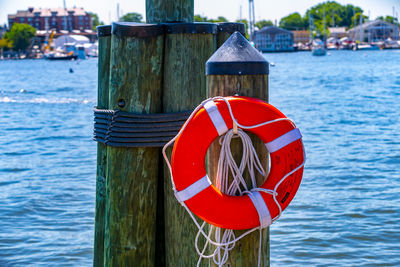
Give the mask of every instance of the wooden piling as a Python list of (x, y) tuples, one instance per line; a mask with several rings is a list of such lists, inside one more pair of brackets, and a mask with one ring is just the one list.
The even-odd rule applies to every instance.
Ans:
[[(208, 97), (219, 96), (229, 96), (237, 94), (243, 96), (255, 97), (268, 102), (268, 63), (263, 57), (239, 32), (235, 32), (214, 54), (207, 62), (206, 68)], [(230, 253), (226, 266), (234, 267), (245, 266), (257, 266), (258, 260), (259, 232), (255, 231), (241, 239)], [(208, 173), (210, 178), (215, 181), (220, 150), (220, 146), (216, 140), (211, 146), (207, 157), (208, 163)], [(269, 266), (269, 227), (263, 230), (261, 266)], [(258, 155), (266, 155), (261, 159), (266, 170), (268, 166), (268, 160), (267, 151), (264, 144), (259, 138), (252, 136), (253, 144), (257, 151)], [(237, 162), (240, 157), (242, 145), (239, 141), (233, 140), (231, 147), (234, 157)], [(260, 186), (266, 177), (259, 175), (257, 177), (257, 184)], [(237, 237), (245, 231), (235, 231)]]
[(193, 22), (194, 16), (194, 0), (146, 0), (146, 19), (147, 23), (156, 23), (179, 22)]
[[(215, 36), (217, 29), (216, 24), (206, 23), (178, 23), (174, 24), (166, 24), (164, 76), (163, 99), (163, 112), (175, 112), (189, 110), (193, 109), (206, 98), (206, 81), (204, 73), (204, 67), (205, 63), (215, 50)], [(184, 208), (180, 205), (173, 194), (169, 171), (165, 168), (164, 188), (165, 192), (165, 228), (166, 250), (166, 266), (177, 267), (196, 266), (198, 258), (194, 245), (195, 236), (198, 230)], [(171, 150), (167, 151), (170, 157)]]
[[(96, 184), (95, 224), (94, 239), (94, 251), (93, 266), (97, 267), (104, 266), (104, 243), (105, 221), (105, 190), (106, 178), (107, 156), (107, 147), (105, 144), (98, 142), (97, 149), (97, 161)], [(102, 109), (108, 109), (110, 60), (111, 44), (111, 25), (97, 26), (98, 45), (99, 43), (98, 70), (98, 93), (97, 108)]]
[[(105, 252), (105, 266), (154, 266), (155, 258), (155, 248), (157, 184), (159, 157), (159, 148), (145, 147), (129, 148), (107, 146), (106, 215)], [(162, 65), (164, 38), (163, 26), (159, 25), (128, 23), (112, 23), (112, 48), (110, 66), (109, 108), (136, 113), (161, 113), (162, 77)]]

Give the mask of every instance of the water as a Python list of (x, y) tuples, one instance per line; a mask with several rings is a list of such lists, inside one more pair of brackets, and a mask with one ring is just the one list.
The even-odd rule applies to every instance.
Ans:
[[(271, 226), (271, 266), (400, 266), (400, 148), (400, 51), (373, 51), (367, 52), (333, 51), (329, 57), (312, 57), (310, 53), (266, 54), (267, 59), (277, 65), (270, 68), (270, 102), (296, 121), (303, 134), (308, 158), (301, 187), (294, 200), (277, 223)], [(92, 107), (96, 104), (97, 64), (96, 59), (77, 63), (39, 61), (0, 61), (0, 266), (50, 265), (90, 266), (92, 261), (95, 183), (96, 145), (92, 140)], [(71, 66), (75, 73), (68, 73)]]
[[(70, 62), (49, 62), (42, 60), (35, 61), (0, 61), (0, 219), (0, 266), (25, 266), (31, 264), (35, 266), (90, 266), (92, 262), (93, 232), (95, 192), (96, 144), (91, 140), (92, 124), (92, 108), (96, 104), (97, 80), (97, 60), (82, 61), (78, 64)], [(70, 66), (75, 73), (69, 73)]]

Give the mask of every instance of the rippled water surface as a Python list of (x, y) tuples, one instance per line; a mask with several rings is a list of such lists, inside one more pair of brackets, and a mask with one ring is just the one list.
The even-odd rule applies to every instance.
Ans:
[[(372, 51), (368, 52), (334, 51), (327, 57), (312, 57), (309, 53), (265, 54), (266, 58), (276, 66), (270, 68), (270, 102), (295, 121), (303, 134), (308, 158), (301, 187), (294, 200), (278, 222), (271, 226), (271, 266), (400, 266), (400, 51)], [(0, 61), (0, 266), (55, 266), (92, 266), (95, 183), (96, 145), (92, 140), (92, 108), (96, 104), (97, 60), (89, 60), (78, 62)]]

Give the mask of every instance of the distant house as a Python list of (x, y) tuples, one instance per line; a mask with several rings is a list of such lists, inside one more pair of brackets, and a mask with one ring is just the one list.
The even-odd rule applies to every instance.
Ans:
[(309, 30), (296, 30), (294, 31), (290, 31), (293, 33), (294, 41), (295, 44), (302, 43), (302, 44), (306, 44), (310, 42), (310, 34)]
[(9, 28), (11, 28), (14, 23), (23, 23), (28, 24), (40, 31), (54, 29), (58, 32), (64, 31), (68, 32), (79, 31), (92, 30), (92, 22), (90, 14), (86, 12), (83, 8), (35, 8), (31, 7), (26, 10), (18, 10), (16, 14), (9, 14), (8, 16)]
[(328, 27), (328, 30), (330, 34), (330, 37), (332, 37), (336, 39), (340, 39), (347, 36), (347, 34), (346, 27)]
[(289, 31), (273, 26), (267, 26), (256, 32), (253, 40), (256, 48), (262, 52), (274, 52), (295, 51), (293, 46), (294, 42), (293, 33)]
[(1, 25), (0, 28), (0, 40), (5, 33), (7, 29), (6, 30), (6, 26), (2, 27)]
[(390, 38), (394, 40), (399, 40), (399, 27), (390, 23), (380, 20), (374, 20), (376, 21), (371, 21), (355, 27), (349, 30), (348, 31), (348, 35), (351, 39), (356, 40), (362, 42), (380, 42)]

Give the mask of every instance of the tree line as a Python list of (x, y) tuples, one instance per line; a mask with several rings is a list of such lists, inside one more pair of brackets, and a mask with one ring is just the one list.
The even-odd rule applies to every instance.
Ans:
[[(342, 27), (351, 28), (359, 24), (361, 20), (365, 22), (369, 17), (363, 14), (364, 12), (362, 8), (350, 4), (342, 5), (333, 0), (315, 5), (308, 9), (303, 16), (297, 12), (292, 13), (280, 19), (278, 26), (287, 30), (309, 30), (311, 28), (316, 34), (323, 34), (324, 16), (326, 27)], [(14, 23), (11, 29), (0, 40), (0, 50), (6, 49), (23, 50), (28, 48), (32, 39), (35, 35), (36, 29), (26, 24), (22, 24)], [(140, 13), (133, 12), (125, 14), (118, 19), (122, 22), (144, 22), (143, 17)], [(202, 16), (198, 14), (194, 16), (194, 22), (229, 22), (224, 16), (220, 16), (215, 19)], [(91, 16), (92, 20), (93, 30), (96, 30), (96, 26), (104, 24), (95, 13), (88, 12)], [(270, 20), (263, 20), (255, 22), (255, 27), (259, 29), (268, 26), (272, 26), (275, 24)], [(390, 16), (381, 16), (376, 18), (394, 24), (399, 25), (397, 18)], [(244, 23), (248, 29), (248, 20), (244, 19), (234, 21)]]

